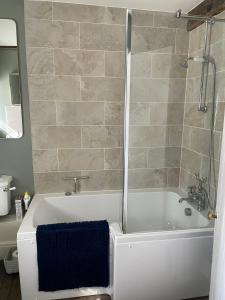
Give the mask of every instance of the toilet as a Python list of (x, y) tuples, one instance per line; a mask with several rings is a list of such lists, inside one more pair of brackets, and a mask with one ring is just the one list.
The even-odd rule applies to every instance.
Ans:
[(9, 214), (11, 207), (10, 190), (10, 185), (12, 181), (12, 176), (9, 176), (4, 175), (0, 176), (0, 216), (4, 216), (8, 214)]

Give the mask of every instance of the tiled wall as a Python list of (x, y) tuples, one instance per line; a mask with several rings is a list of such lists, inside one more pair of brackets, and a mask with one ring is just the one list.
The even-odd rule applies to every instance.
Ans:
[(81, 175), (89, 175), (90, 179), (82, 182), (82, 190), (118, 189), (122, 187), (122, 166), (114, 164), (114, 157), (122, 145), (122, 126), (121, 109), (123, 97), (123, 80), (121, 74), (117, 72), (121, 68), (120, 59), (124, 50), (124, 30), (125, 10), (121, 9), (67, 4), (46, 2), (26, 1), (26, 20), (27, 52), (31, 109), (34, 175), (36, 192), (58, 192), (73, 189), (73, 182), (63, 182), (63, 176)]
[[(40, 1), (26, 1), (26, 12), (27, 53), (31, 110), (34, 175), (36, 192), (61, 192), (67, 190), (72, 190), (73, 184), (64, 182), (62, 177), (80, 174), (90, 176), (90, 180), (82, 182), (82, 190), (91, 190), (118, 189), (122, 187), (122, 163), (123, 105), (125, 18), (125, 10), (123, 9)], [(188, 42), (188, 34), (185, 29), (185, 24), (176, 20), (172, 14), (135, 11), (133, 17), (132, 48), (132, 92), (130, 142), (130, 172), (129, 185), (133, 188), (179, 186), (179, 179), (184, 100), (185, 96), (186, 71), (178, 65), (187, 56)]]
[[(188, 185), (195, 183), (194, 174), (200, 172), (201, 176), (208, 177), (209, 161), (210, 119), (211, 117), (212, 87), (213, 80), (212, 75), (212, 70), (210, 67), (209, 85), (207, 93), (207, 100), (209, 105), (209, 109), (207, 113), (198, 112), (198, 105), (200, 85), (201, 64), (192, 63), (190, 62), (188, 70), (184, 122), (183, 139), (180, 184), (182, 189), (186, 189)], [(215, 130), (215, 148), (216, 170), (217, 179), (218, 177), (219, 161), (222, 131), (223, 127), (224, 110), (225, 106), (225, 66), (224, 62), (225, 44), (225, 28), (223, 23), (221, 24), (217, 23), (213, 25), (211, 48), (211, 55), (215, 58), (217, 66), (217, 78), (216, 97), (217, 101)], [(205, 27), (202, 25), (190, 33), (190, 37), (189, 56), (202, 56), (202, 51), (204, 43), (204, 37)], [(220, 15), (224, 18), (225, 12)]]

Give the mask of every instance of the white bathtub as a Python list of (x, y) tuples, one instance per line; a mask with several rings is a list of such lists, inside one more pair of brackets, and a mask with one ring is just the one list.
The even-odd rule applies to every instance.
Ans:
[(17, 232), (21, 223), (22, 222), (17, 222), (14, 215), (10, 215), (5, 217), (0, 217), (0, 260), (2, 260), (6, 255), (9, 249), (16, 246), (16, 240)]
[[(187, 298), (204, 296), (208, 294), (209, 288), (213, 235), (213, 229), (207, 219), (186, 203), (178, 204), (179, 195), (171, 192), (135, 192), (129, 194), (128, 234), (123, 234), (121, 230), (121, 203), (122, 195), (118, 193), (102, 193), (82, 194), (70, 196), (57, 195), (36, 195), (33, 200), (28, 212), (24, 219), (17, 236), (17, 242), (19, 253), (20, 277), (23, 300), (46, 299), (57, 299), (105, 293), (111, 294), (114, 300), (178, 300)], [(36, 244), (36, 226), (42, 224), (87, 220), (99, 220), (108, 219), (110, 226), (112, 247), (111, 258), (111, 286), (107, 289), (102, 288), (78, 289), (47, 293), (38, 291), (38, 278)], [(184, 215), (184, 208), (192, 208), (192, 215), (188, 217)]]

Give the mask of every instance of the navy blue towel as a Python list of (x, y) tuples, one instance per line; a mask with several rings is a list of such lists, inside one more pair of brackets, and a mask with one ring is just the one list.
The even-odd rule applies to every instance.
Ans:
[(109, 284), (109, 226), (107, 221), (93, 221), (89, 222), (63, 223), (57, 224), (41, 225), (37, 227), (36, 240), (37, 238), (37, 252), (39, 276), (39, 291), (53, 291), (85, 287), (107, 287)]

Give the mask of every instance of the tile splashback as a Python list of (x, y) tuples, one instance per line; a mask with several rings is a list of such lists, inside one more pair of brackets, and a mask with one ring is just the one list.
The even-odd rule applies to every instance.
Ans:
[[(26, 25), (27, 59), (29, 78), (29, 90), (30, 96), (35, 189), (37, 193), (72, 191), (74, 184), (62, 181), (64, 176), (89, 175), (90, 179), (82, 183), (82, 190), (109, 190), (122, 188), (122, 152), (124, 85), (125, 9), (42, 1), (26, 1)], [(143, 11), (133, 11), (132, 45), (133, 49), (132, 62), (131, 120), (129, 160), (130, 174), (129, 187), (136, 188), (178, 186), (179, 181), (184, 103), (186, 82), (186, 72), (178, 66), (187, 54), (189, 37), (183, 22), (177, 22), (172, 14)]]

